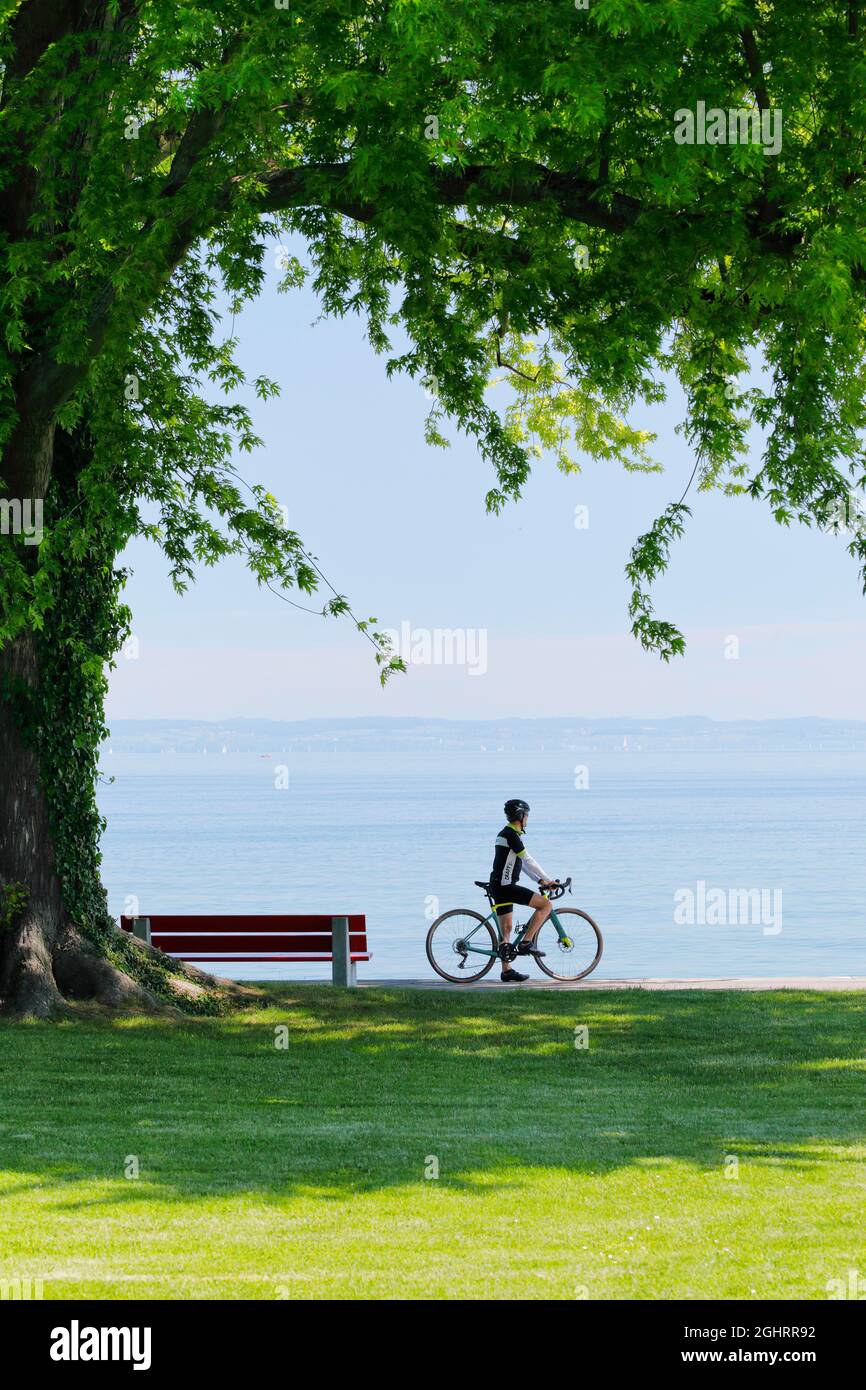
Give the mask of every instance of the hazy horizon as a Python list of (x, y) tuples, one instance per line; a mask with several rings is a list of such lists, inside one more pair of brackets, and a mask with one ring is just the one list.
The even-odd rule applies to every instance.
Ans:
[(105, 747), (106, 754), (224, 753), (247, 754), (334, 752), (339, 748), (345, 751), (391, 753), (458, 751), (490, 753), (585, 751), (684, 752), (720, 751), (866, 751), (866, 722), (813, 718), (766, 720), (715, 720), (698, 715), (657, 719), (621, 717), (598, 719), (580, 717), (455, 720), (436, 716), (360, 717), (282, 721), (240, 717), (218, 721), (173, 719), (113, 720)]

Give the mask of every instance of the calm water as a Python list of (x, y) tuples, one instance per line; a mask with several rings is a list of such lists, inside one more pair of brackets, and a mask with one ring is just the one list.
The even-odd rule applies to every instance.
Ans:
[[(395, 755), (339, 752), (259, 756), (254, 754), (106, 755), (103, 767), (116, 778), (99, 797), (109, 824), (104, 841), (104, 875), (112, 911), (118, 915), (131, 894), (147, 912), (366, 912), (374, 961), (359, 970), (374, 978), (427, 977), (424, 939), (430, 918), (450, 907), (484, 904), (472, 880), (487, 876), (505, 795), (524, 795), (534, 806), (527, 843), (547, 872), (576, 880), (572, 904), (585, 907), (601, 924), (607, 946), (597, 977), (756, 975), (811, 973), (866, 975), (866, 859), (862, 850), (866, 806), (866, 753), (491, 753)], [(768, 916), (727, 926), (674, 921), (675, 895), (701, 881), (710, 889), (764, 890)], [(327, 973), (327, 967), (266, 965), (233, 973), (311, 978)], [(574, 789), (574, 766), (580, 760), (589, 763), (590, 788)], [(273, 785), (280, 764), (289, 766), (287, 790)], [(770, 906), (781, 901), (781, 932)]]

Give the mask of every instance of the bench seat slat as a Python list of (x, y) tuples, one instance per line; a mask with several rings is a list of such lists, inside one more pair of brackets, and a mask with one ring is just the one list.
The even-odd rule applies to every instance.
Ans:
[[(192, 951), (213, 951), (219, 953), (227, 951), (247, 951), (258, 953), (265, 951), (274, 951), (282, 953), (331, 953), (332, 945), (330, 937), (292, 936), (284, 933), (265, 936), (254, 934), (231, 933), (215, 936), (208, 933), (194, 934), (156, 933), (151, 932), (151, 941), (153, 945), (170, 954), (179, 955)], [(357, 952), (366, 952), (367, 946), (364, 934), (350, 935), (350, 950)]]
[[(179, 928), (192, 931), (218, 924), (221, 930), (248, 930), (252, 928), (263, 930), (314, 931), (331, 933), (332, 916), (347, 916), (351, 930), (366, 930), (365, 914), (336, 913), (330, 914), (253, 914), (245, 915), (210, 913), (196, 914), (159, 914), (141, 913), (163, 929)], [(125, 916), (121, 919), (124, 923), (132, 921), (132, 917)]]
[[(277, 954), (255, 953), (234, 954), (225, 952), (201, 954), (197, 953), (184, 953), (183, 959), (187, 960), (266, 961), (331, 962), (333, 958), (331, 954), (307, 955), (302, 955), (287, 953)], [(350, 957), (353, 962), (366, 962), (372, 959), (371, 955), (352, 952)]]
[[(245, 937), (248, 933), (240, 933), (236, 931), (214, 931), (204, 928), (196, 928), (188, 931), (173, 929), (161, 929), (151, 932), (152, 936), (200, 939), (204, 936), (216, 938), (230, 938), (240, 935)], [(332, 932), (296, 932), (284, 930), (282, 931), (249, 933), (257, 937), (296, 940), (310, 939), (325, 940), (331, 939)], [(350, 936), (362, 936), (366, 934), (362, 931), (350, 931)]]

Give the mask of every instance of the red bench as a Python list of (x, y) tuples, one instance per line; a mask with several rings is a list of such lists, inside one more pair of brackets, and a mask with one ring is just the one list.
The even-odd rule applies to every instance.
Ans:
[(372, 959), (367, 947), (366, 922), (364, 913), (344, 916), (314, 915), (261, 915), (255, 916), (181, 915), (121, 916), (120, 923), (122, 929), (173, 956), (196, 963), (202, 961), (251, 962), (255, 961), (332, 962), (332, 983), (345, 986), (356, 985), (356, 963)]

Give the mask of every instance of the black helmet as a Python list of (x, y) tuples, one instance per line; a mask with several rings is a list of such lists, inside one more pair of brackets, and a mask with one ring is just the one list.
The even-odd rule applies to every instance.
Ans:
[(509, 822), (517, 819), (521, 819), (530, 812), (530, 806), (526, 801), (521, 799), (509, 799), (504, 806), (504, 812)]

